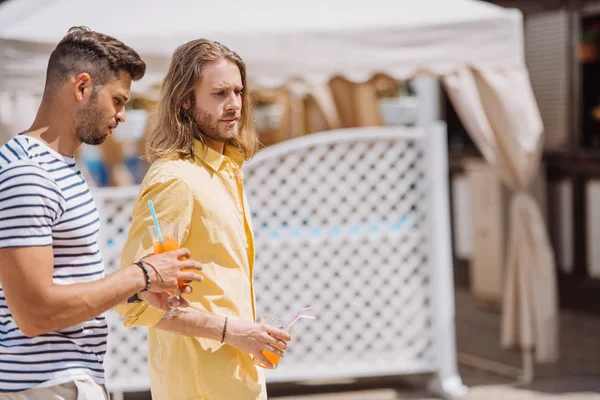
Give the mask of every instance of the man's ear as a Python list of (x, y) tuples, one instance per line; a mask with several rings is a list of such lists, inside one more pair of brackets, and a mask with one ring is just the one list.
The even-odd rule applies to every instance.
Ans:
[(92, 79), (88, 73), (83, 72), (77, 75), (73, 78), (74, 84), (73, 89), (73, 93), (77, 101), (83, 101), (91, 96), (93, 89)]
[(192, 101), (191, 103), (190, 97), (187, 97), (184, 101), (182, 105), (183, 108), (188, 111), (191, 109)]

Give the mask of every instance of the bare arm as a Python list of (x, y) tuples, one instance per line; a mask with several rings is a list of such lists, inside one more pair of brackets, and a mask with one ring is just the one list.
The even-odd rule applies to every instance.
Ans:
[[(253, 355), (256, 360), (268, 367), (273, 367), (271, 363), (263, 356), (262, 351), (266, 350), (282, 356), (287, 348), (287, 342), (291, 340), (290, 335), (286, 332), (268, 325), (231, 318), (228, 318), (224, 343)], [(213, 314), (188, 307), (185, 313), (173, 318), (162, 318), (154, 328), (175, 332), (187, 336), (201, 337), (220, 341), (223, 333), (225, 318)]]
[[(0, 279), (9, 309), (19, 329), (26, 335), (30, 337), (66, 328), (96, 317), (117, 304), (121, 303), (134, 294), (144, 289), (146, 285), (146, 278), (141, 268), (136, 265), (131, 265), (99, 280), (93, 282), (69, 285), (54, 285), (52, 277), (54, 262), (52, 246), (37, 247), (7, 248), (0, 249)], [(179, 261), (178, 257), (189, 257), (189, 251), (185, 249), (175, 251), (146, 258), (159, 272), (159, 278), (151, 267), (151, 290), (158, 292), (177, 289), (177, 279), (201, 281), (203, 276), (193, 272), (182, 272), (181, 268), (201, 269), (200, 264), (191, 260)]]

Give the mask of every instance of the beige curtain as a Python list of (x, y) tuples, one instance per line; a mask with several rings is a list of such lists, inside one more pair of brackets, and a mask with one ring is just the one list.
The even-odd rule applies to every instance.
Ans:
[(444, 85), (453, 104), (466, 129), (486, 159), (495, 169), (504, 182), (515, 192), (510, 202), (508, 250), (505, 273), (501, 344), (506, 347), (518, 346), (527, 351), (534, 350), (538, 362), (554, 361), (558, 356), (558, 309), (554, 259), (541, 211), (530, 190), (530, 185), (539, 171), (542, 149), (543, 127), (526, 69), (481, 71), (465, 68), (443, 78)]

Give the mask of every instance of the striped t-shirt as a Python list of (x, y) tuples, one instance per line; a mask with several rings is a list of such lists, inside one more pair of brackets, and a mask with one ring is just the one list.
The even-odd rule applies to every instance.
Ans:
[[(104, 268), (97, 240), (100, 225), (98, 212), (89, 189), (73, 159), (60, 155), (40, 141), (25, 135), (18, 135), (0, 148), (0, 248), (52, 246), (54, 257), (53, 281), (57, 286), (94, 281), (104, 277)], [(40, 387), (56, 385), (77, 379), (90, 377), (99, 384), (104, 384), (103, 360), (106, 350), (107, 324), (105, 318), (101, 316), (72, 327), (31, 338), (26, 337), (17, 327), (7, 305), (3, 290), (0, 285), (0, 392), (22, 391), (36, 386)], [(1, 260), (0, 268), (12, 268)], [(37, 268), (33, 264), (27, 268)], [(32, 303), (31, 307), (39, 306)]]

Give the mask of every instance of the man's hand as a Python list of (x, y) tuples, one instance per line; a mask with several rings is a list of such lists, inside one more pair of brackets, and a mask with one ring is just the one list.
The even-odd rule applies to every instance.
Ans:
[[(149, 291), (156, 293), (179, 290), (178, 279), (187, 283), (193, 281), (201, 282), (204, 276), (192, 271), (182, 271), (182, 269), (199, 271), (202, 270), (202, 266), (199, 262), (189, 259), (190, 253), (188, 249), (184, 248), (159, 254), (155, 254), (144, 257), (142, 260), (148, 267), (151, 277), (151, 285)], [(182, 290), (186, 291), (189, 286), (185, 286)]]
[(289, 334), (283, 330), (264, 324), (234, 319), (228, 319), (227, 331), (225, 337), (225, 343), (243, 351), (250, 353), (259, 363), (268, 368), (275, 368), (266, 358), (262, 353), (265, 350), (277, 355), (283, 357), (285, 351), (288, 347), (286, 343), (292, 339)]
[[(157, 293), (149, 292), (139, 293), (138, 295), (141, 300), (148, 302), (152, 306), (158, 309), (162, 310), (166, 312), (170, 311), (170, 305), (168, 299), (170, 295), (165, 292)], [(172, 306), (181, 308), (189, 306), (189, 301), (181, 296), (173, 297)], [(191, 288), (189, 286), (185, 288), (189, 290), (185, 293), (191, 292)]]

